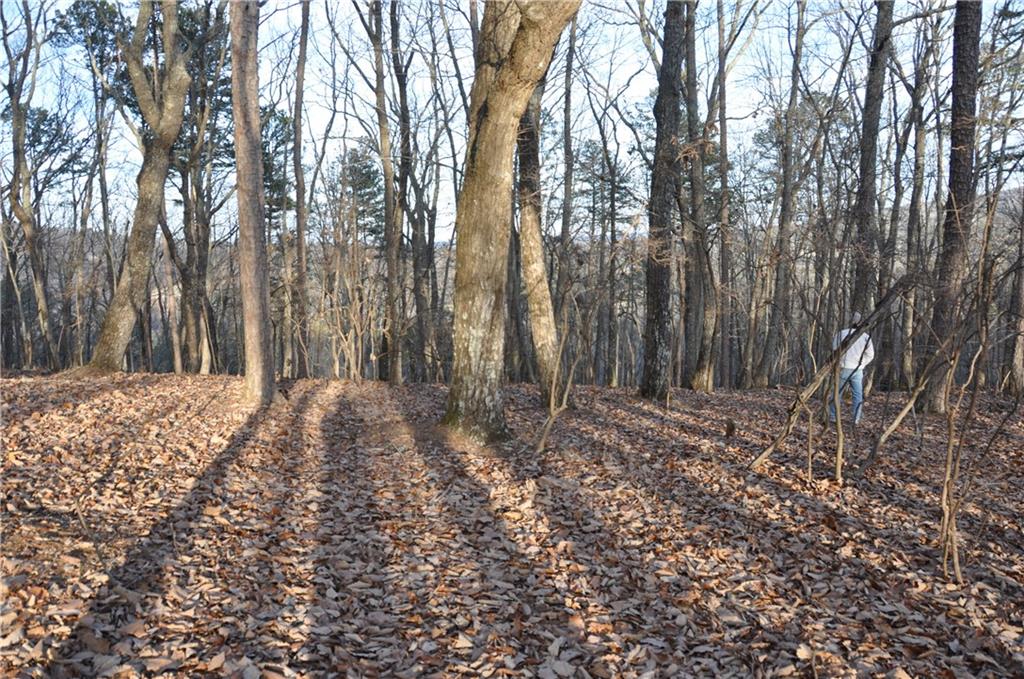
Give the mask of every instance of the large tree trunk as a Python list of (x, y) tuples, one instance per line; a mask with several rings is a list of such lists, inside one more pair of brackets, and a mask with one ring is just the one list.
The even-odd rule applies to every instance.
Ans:
[(244, 323), (245, 357), (245, 378), (248, 395), (251, 400), (262, 405), (270, 403), (274, 396), (273, 352), (270, 321), (268, 271), (264, 224), (265, 199), (264, 195), (257, 53), (260, 3), (255, 0), (239, 0), (230, 6), (230, 26), (232, 50), (232, 102), (237, 173), (236, 195), (238, 206), (240, 283)]
[(143, 140), (143, 163), (137, 179), (138, 197), (127, 245), (126, 258), (113, 298), (106, 314), (89, 368), (94, 371), (111, 372), (119, 370), (139, 313), (144, 305), (151, 271), (155, 234), (164, 206), (164, 188), (170, 161), (171, 148), (177, 137), (182, 123), (184, 101), (190, 80), (186, 65), (186, 55), (177, 47), (180, 43), (176, 2), (161, 3), (163, 25), (164, 65), (159, 98), (154, 96), (148, 68), (143, 63), (143, 54), (154, 6), (153, 0), (144, 0), (141, 5), (132, 40), (123, 52), (135, 94), (150, 132)]
[(773, 255), (776, 271), (767, 331), (762, 357), (751, 382), (753, 386), (764, 387), (775, 378), (774, 366), (779, 359), (778, 355), (788, 315), (786, 311), (789, 302), (793, 264), (790, 252), (795, 198), (795, 154), (794, 141), (799, 93), (800, 73), (805, 26), (805, 3), (797, 3), (797, 23), (794, 45), (789, 98), (785, 116), (782, 149), (782, 184), (777, 243)]
[(486, 4), (477, 57), (477, 71), (471, 94), (471, 110), (464, 179), (458, 202), (456, 222), (457, 241), (454, 304), (454, 364), (445, 423), (481, 440), (493, 440), (507, 436), (501, 391), (503, 358), (506, 270), (511, 220), (512, 160), (519, 123), (537, 83), (545, 73), (559, 35), (578, 8), (581, 0), (537, 0), (514, 3), (507, 0), (497, 0)]
[(870, 303), (870, 295), (875, 286), (873, 282), (878, 274), (877, 248), (878, 236), (878, 217), (876, 175), (878, 162), (877, 147), (887, 63), (890, 50), (893, 19), (893, 0), (877, 0), (876, 5), (877, 12), (873, 44), (868, 71), (863, 111), (862, 130), (859, 149), (860, 157), (859, 185), (853, 215), (857, 229), (857, 235), (854, 252), (855, 272), (851, 306), (854, 311), (864, 311)]
[(295, 91), (295, 100), (293, 118), (293, 158), (296, 198), (296, 228), (294, 284), (292, 288), (294, 296), (293, 304), (297, 334), (296, 377), (304, 379), (310, 372), (308, 317), (307, 312), (307, 274), (306, 233), (308, 214), (306, 195), (305, 175), (302, 163), (302, 130), (304, 77), (309, 28), (310, 0), (301, 0), (301, 22)]
[(534, 351), (537, 363), (542, 407), (549, 407), (553, 395), (556, 403), (560, 402), (558, 366), (558, 337), (545, 263), (541, 227), (540, 144), (540, 114), (544, 83), (543, 78), (535, 90), (520, 122), (518, 146), (519, 172), (518, 192), (520, 211), (520, 252)]
[[(945, 209), (942, 244), (935, 276), (937, 292), (929, 337), (929, 354), (933, 356), (962, 319), (959, 304), (965, 275), (975, 192), (975, 180), (973, 172), (976, 120), (975, 113), (979, 63), (980, 32), (982, 5), (972, 0), (958, 0), (954, 22), (953, 68), (949, 174), (949, 193)], [(933, 412), (944, 413), (946, 409), (944, 382), (951, 378), (954, 366), (948, 365), (934, 376), (926, 391), (926, 403)]]
[(649, 224), (645, 295), (646, 308), (643, 373), (640, 390), (642, 396), (659, 401), (667, 398), (671, 377), (671, 344), (672, 328), (671, 283), (672, 248), (671, 241), (673, 209), (676, 203), (676, 194), (679, 178), (679, 140), (681, 85), (680, 73), (684, 56), (684, 37), (685, 21), (682, 2), (668, 2), (665, 11), (664, 47), (660, 71), (658, 92), (654, 107), (656, 138), (648, 214)]

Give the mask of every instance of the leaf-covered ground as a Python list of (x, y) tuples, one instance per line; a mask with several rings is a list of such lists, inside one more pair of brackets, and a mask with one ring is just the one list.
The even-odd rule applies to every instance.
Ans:
[[(553, 429), (548, 452), (536, 457), (530, 450), (544, 419), (532, 389), (510, 388), (507, 408), (517, 441), (483, 449), (435, 427), (443, 408), (445, 388), (305, 381), (291, 385), (287, 400), (259, 413), (237, 406), (243, 385), (237, 378), (124, 375), (91, 381), (44, 378), (3, 380), (1, 673), (18, 675), (343, 676), (484, 676), (594, 677), (669, 676), (1024, 676), (1024, 425), (1017, 417), (976, 467), (978, 480), (961, 520), (967, 585), (955, 586), (942, 576), (936, 545), (944, 424), (938, 419), (920, 420), (895, 437), (866, 476), (840, 487), (827, 481), (833, 438), (820, 438), (815, 482), (805, 481), (805, 431), (797, 429), (789, 448), (756, 473), (744, 468), (780, 424), (791, 393), (675, 394), (669, 409), (643, 402), (626, 390), (584, 388)], [(1006, 405), (990, 398), (967, 442), (981, 450)], [(863, 459), (867, 436), (896, 404), (877, 394), (850, 459)], [(736, 435), (724, 436), (729, 417), (736, 421)]]

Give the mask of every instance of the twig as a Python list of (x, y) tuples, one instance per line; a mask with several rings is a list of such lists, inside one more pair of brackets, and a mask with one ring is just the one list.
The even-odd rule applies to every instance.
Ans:
[(906, 274), (898, 280), (856, 331), (849, 334), (832, 353), (823, 366), (819, 368), (807, 386), (799, 392), (790, 407), (788, 417), (783, 429), (773, 442), (747, 466), (753, 470), (765, 461), (785, 442), (792, 430), (801, 411), (821, 386), (848, 348), (876, 322), (895, 299), (917, 284), (919, 278), (918, 274)]

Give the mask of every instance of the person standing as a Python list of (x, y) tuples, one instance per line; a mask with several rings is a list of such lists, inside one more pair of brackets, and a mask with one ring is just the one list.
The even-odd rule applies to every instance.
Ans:
[[(841, 399), (848, 385), (852, 390), (853, 401), (852, 406), (853, 424), (857, 425), (862, 417), (864, 368), (872, 362), (875, 353), (873, 344), (869, 334), (865, 332), (851, 344), (844, 353), (840, 362), (840, 378), (838, 398), (830, 397), (830, 420), (835, 423), (836, 415), (836, 400)], [(860, 312), (853, 312), (850, 326), (839, 331), (833, 339), (833, 349), (837, 349), (846, 338), (857, 331), (862, 319)]]

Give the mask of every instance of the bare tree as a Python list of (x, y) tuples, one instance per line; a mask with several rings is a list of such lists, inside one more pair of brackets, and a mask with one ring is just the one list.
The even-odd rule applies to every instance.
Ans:
[[(975, 194), (974, 155), (976, 121), (975, 117), (980, 45), (981, 4), (970, 0), (958, 0), (954, 19), (952, 96), (949, 175), (949, 191), (944, 214), (942, 247), (936, 267), (937, 295), (932, 317), (929, 341), (930, 354), (937, 353), (944, 338), (952, 333), (960, 315), (960, 298), (966, 273), (967, 251), (971, 230)], [(946, 413), (947, 381), (954, 378), (954, 366), (950, 363), (934, 377), (926, 392), (926, 403), (931, 411)]]
[(685, 20), (682, 2), (667, 2), (665, 13), (665, 30), (657, 96), (654, 107), (656, 127), (655, 154), (648, 207), (648, 245), (645, 295), (646, 309), (643, 376), (640, 389), (641, 396), (656, 400), (665, 400), (669, 392), (671, 372), (671, 341), (672, 325), (671, 294), (671, 263), (672, 259), (671, 226), (679, 179), (680, 163), (679, 136), (681, 92), (681, 72), (685, 51)]
[(687, 339), (688, 348), (692, 347), (695, 360), (691, 371), (687, 371), (688, 386), (693, 389), (706, 392), (714, 391), (714, 371), (716, 360), (714, 336), (716, 328), (718, 305), (718, 290), (710, 257), (710, 246), (705, 211), (705, 128), (699, 119), (698, 102), (696, 48), (696, 0), (687, 0), (685, 42), (686, 59), (685, 80), (688, 144), (687, 156), (690, 166), (690, 193), (688, 231), (687, 267), (694, 285), (686, 285), (687, 298), (686, 312), (694, 317), (691, 326), (695, 331)]
[(295, 99), (293, 117), (293, 168), (295, 180), (296, 204), (296, 234), (295, 247), (296, 269), (292, 293), (295, 297), (293, 302), (298, 348), (296, 378), (308, 377), (310, 368), (308, 314), (306, 231), (308, 219), (308, 206), (306, 200), (305, 174), (302, 162), (302, 142), (303, 100), (307, 47), (309, 31), (310, 0), (301, 0), (301, 21), (298, 58), (296, 70)]
[(783, 136), (781, 152), (782, 166), (782, 179), (779, 216), (779, 226), (775, 247), (771, 254), (776, 266), (773, 294), (768, 326), (762, 357), (752, 381), (754, 386), (766, 386), (773, 377), (773, 364), (777, 359), (787, 316), (788, 301), (790, 297), (793, 266), (790, 241), (792, 237), (795, 205), (797, 153), (794, 140), (797, 124), (797, 113), (802, 55), (805, 32), (805, 3), (796, 3), (797, 21), (793, 42), (789, 97), (783, 125)]
[(142, 0), (131, 42), (124, 47), (123, 54), (139, 107), (149, 131), (142, 136), (143, 162), (137, 179), (138, 195), (131, 232), (128, 238), (126, 258), (115, 293), (105, 316), (89, 369), (102, 372), (119, 371), (139, 313), (147, 298), (156, 229), (164, 207), (164, 189), (171, 157), (171, 149), (181, 129), (184, 101), (191, 80), (187, 68), (188, 54), (180, 47), (182, 40), (178, 25), (178, 2), (160, 3), (163, 62), (159, 69), (148, 68), (143, 61), (143, 54), (154, 17), (154, 0)]
[(491, 440), (507, 436), (501, 391), (504, 344), (504, 310), (507, 261), (511, 218), (512, 162), (519, 122), (537, 85), (547, 69), (557, 39), (578, 8), (581, 0), (496, 0), (486, 5), (478, 43), (477, 68), (471, 94), (470, 126), (465, 165), (465, 177), (459, 197), (456, 220), (456, 275), (454, 299), (454, 364), (445, 423), (480, 439)]
[(540, 126), (541, 100), (545, 84), (543, 78), (538, 84), (520, 121), (518, 145), (518, 165), (519, 177), (518, 188), (520, 212), (520, 252), (534, 351), (538, 367), (541, 403), (546, 406), (554, 400), (560, 402), (561, 396), (551, 394), (553, 385), (557, 393), (560, 379), (557, 374), (559, 357), (558, 353), (559, 343), (544, 256), (541, 228), (540, 145)]
[(878, 238), (878, 218), (876, 169), (878, 164), (877, 149), (887, 61), (891, 50), (891, 36), (893, 20), (893, 0), (877, 0), (876, 5), (877, 14), (864, 99), (860, 148), (860, 161), (859, 184), (853, 214), (857, 230), (856, 246), (854, 251), (855, 269), (851, 306), (856, 310), (864, 310), (868, 304), (873, 287), (872, 283), (878, 276), (877, 246)]
[(60, 363), (57, 346), (50, 324), (46, 284), (46, 270), (40, 244), (32, 195), (32, 171), (27, 161), (26, 140), (28, 114), (35, 91), (41, 50), (46, 36), (40, 32), (46, 15), (47, 4), (41, 1), (34, 11), (27, 0), (22, 0), (20, 9), (23, 32), (23, 42), (19, 48), (11, 41), (17, 30), (9, 24), (4, 9), (6, 2), (0, 9), (0, 23), (3, 35), (3, 43), (8, 65), (8, 75), (5, 87), (11, 112), (11, 140), (13, 148), (13, 172), (8, 193), (12, 212), (22, 227), (32, 273), (33, 291), (36, 301), (37, 319), (46, 350), (48, 368), (58, 370)]
[(232, 101), (238, 184), (236, 189), (239, 225), (239, 264), (245, 340), (245, 379), (249, 398), (259, 404), (269, 404), (274, 396), (273, 352), (270, 321), (268, 271), (265, 235), (263, 173), (259, 100), (258, 37), (260, 3), (256, 0), (239, 0), (231, 4), (230, 25), (232, 48)]
[(392, 156), (385, 83), (382, 4), (381, 0), (371, 0), (368, 12), (364, 14), (357, 0), (352, 1), (373, 49), (375, 79), (373, 83), (379, 138), (379, 151), (384, 177), (386, 274), (387, 278), (386, 322), (384, 334), (388, 380), (394, 386), (402, 383), (400, 288), (399, 254), (403, 220), (403, 207), (396, 194), (396, 181)]

